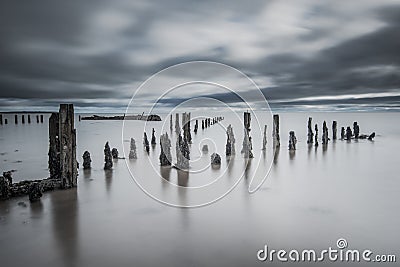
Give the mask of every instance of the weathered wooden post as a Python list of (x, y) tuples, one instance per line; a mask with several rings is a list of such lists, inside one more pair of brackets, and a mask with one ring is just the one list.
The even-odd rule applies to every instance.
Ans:
[(27, 115), (29, 125), (31, 123), (31, 119), (30, 115)]
[(39, 115), (36, 115), (36, 120), (38, 124), (39, 122)]
[(8, 123), (8, 119), (6, 117), (4, 120), (4, 124), (7, 125)]
[(89, 151), (85, 151), (82, 157), (83, 157), (83, 169), (85, 169), (86, 170), (91, 169), (91, 158), (90, 153)]
[(214, 152), (211, 156), (211, 165), (220, 165), (221, 163), (221, 158), (219, 154), (215, 153)]
[(48, 157), (49, 155), (48, 166), (51, 178), (61, 179), (60, 154), (60, 134), (59, 113), (52, 113), (52, 114), (49, 119), (49, 148)]
[(175, 128), (175, 133), (178, 135), (180, 132), (181, 131), (179, 123), (179, 113), (176, 113)]
[(183, 135), (184, 135), (183, 138), (186, 139), (189, 144), (193, 143), (192, 142), (192, 139), (190, 129), (190, 115), (192, 114), (186, 112), (182, 114), (182, 127), (184, 132)]
[(205, 127), (204, 123), (204, 120), (202, 120), (202, 129), (203, 131)]
[(18, 115), (16, 114), (15, 113), (14, 118), (15, 124), (18, 124)]
[(25, 125), (25, 115), (22, 115), (21, 120), (23, 125), (24, 123)]
[(345, 139), (345, 128), (343, 127), (341, 127), (341, 138), (342, 140)]
[(104, 150), (104, 162), (105, 162), (104, 166), (104, 170), (111, 170), (113, 166), (112, 156), (109, 144), (110, 143), (106, 142)]
[(308, 127), (307, 125), (308, 129), (307, 140), (307, 144), (312, 144), (313, 142), (314, 132), (313, 134), (312, 127), (312, 119), (310, 116), (308, 119)]
[(337, 140), (337, 121), (333, 121), (332, 124), (332, 136), (333, 140)]
[(62, 184), (64, 188), (77, 187), (77, 174), (76, 145), (76, 131), (74, 127), (74, 109), (73, 104), (61, 104), (59, 112), (59, 122), (60, 126), (59, 128), (60, 132), (59, 136), (60, 140), (60, 154), (61, 178)]
[(359, 137), (359, 130), (360, 132), (359, 126), (357, 122), (355, 122), (353, 123), (353, 127), (354, 135), (355, 139), (358, 139)]
[(111, 152), (113, 160), (114, 159), (118, 159), (119, 153), (117, 148), (112, 148)]
[(352, 132), (350, 127), (348, 126), (346, 130), (346, 140), (350, 141), (352, 136)]
[(180, 133), (179, 135), (176, 142), (176, 152), (177, 162), (176, 166), (178, 169), (185, 170), (189, 169), (190, 152), (188, 144), (186, 139), (184, 137), (183, 139)]
[(171, 142), (169, 138), (167, 133), (160, 135), (160, 142), (161, 150), (159, 158), (161, 167), (162, 166), (170, 166), (172, 161), (171, 148)]
[(322, 144), (324, 145), (328, 144), (329, 139), (328, 134), (328, 129), (326, 123), (326, 121), (324, 121), (323, 124), (323, 129), (322, 140)]
[(155, 130), (156, 129), (152, 128), (152, 134), (151, 145), (154, 146), (156, 145), (156, 143)]
[(3, 125), (3, 116), (4, 115), (0, 114), (0, 125)]
[(170, 114), (170, 129), (171, 133), (173, 130), (173, 121), (172, 114)]
[(227, 135), (226, 152), (226, 156), (230, 156), (235, 154), (235, 139), (232, 126), (230, 125), (228, 125), (227, 130)]
[(196, 119), (194, 130), (194, 133), (197, 134), (198, 128), (198, 120)]
[(41, 113), (40, 118), (40, 122), (43, 123), (44, 121), (44, 117)]
[(319, 125), (315, 124), (315, 146), (317, 147), (319, 145), (318, 140), (318, 126)]
[(76, 131), (74, 127), (74, 109), (73, 104), (61, 104), (60, 106), (59, 113), (52, 113), (49, 119), (49, 166), (50, 176), (61, 180), (61, 186), (65, 188), (77, 187), (77, 178), (78, 174), (77, 170), (76, 149)]
[(130, 140), (130, 148), (129, 159), (137, 159), (136, 146), (135, 141), (132, 137)]
[(145, 149), (148, 154), (150, 150), (149, 143), (146, 132), (144, 132), (143, 144)]
[(295, 135), (295, 132), (294, 131), (290, 131), (289, 134), (289, 146), (288, 144), (289, 150), (296, 150), (297, 139)]
[(277, 114), (273, 115), (273, 134), (272, 132), (273, 140), (273, 145), (274, 149), (280, 147), (280, 143), (279, 126), (279, 116), (280, 115)]
[(244, 157), (247, 158), (253, 158), (252, 147), (252, 143), (250, 135), (251, 127), (250, 129), (251, 123), (251, 116), (250, 112), (244, 112), (244, 138), (243, 140), (241, 153), (244, 153)]

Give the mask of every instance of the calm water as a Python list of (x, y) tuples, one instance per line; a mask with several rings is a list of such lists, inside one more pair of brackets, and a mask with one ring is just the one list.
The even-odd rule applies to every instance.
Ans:
[[(268, 149), (264, 154), (261, 150), (261, 133), (253, 117), (252, 126), (253, 145), (255, 157), (248, 167), (240, 154), (243, 135), (240, 121), (232, 115), (226, 115), (222, 125), (233, 124), (235, 133), (237, 155), (228, 162), (224, 156), (225, 136), (223, 127), (216, 125), (193, 136), (191, 172), (186, 176), (175, 169), (163, 169), (158, 166), (159, 144), (147, 156), (143, 150), (142, 137), (145, 122), (127, 121), (123, 139), (121, 133), (122, 121), (77, 121), (79, 163), (84, 150), (89, 150), (92, 155), (92, 171), (79, 171), (79, 185), (77, 189), (46, 193), (39, 202), (31, 204), (24, 198), (0, 202), (0, 260), (8, 266), (129, 266), (251, 266), (274, 265), (269, 262), (257, 262), (256, 254), (265, 244), (274, 249), (325, 249), (336, 244), (338, 237), (346, 238), (350, 248), (369, 249), (376, 253), (400, 255), (399, 210), (400, 181), (399, 177), (400, 119), (398, 113), (281, 113), (281, 149), (274, 160), (271, 147), (271, 123), (268, 116), (259, 115), (260, 125), (268, 124)], [(0, 171), (15, 169), (14, 181), (47, 177), (47, 153), (48, 145), (47, 124), (14, 124), (10, 116), (8, 125), (0, 126)], [(362, 133), (377, 132), (374, 143), (367, 140), (330, 142), (325, 150), (321, 145), (316, 149), (306, 145), (307, 118), (311, 115), (320, 128), (320, 138), (322, 134), (322, 121), (326, 119), (330, 129), (332, 120), (338, 120), (338, 129), (358, 120)], [(103, 147), (107, 140), (123, 154), (123, 146), (128, 150), (130, 136), (136, 139), (138, 159), (134, 161), (115, 160), (113, 172), (103, 172)], [(193, 209), (174, 208), (162, 204), (147, 196), (132, 179), (130, 171), (145, 188), (158, 198), (184, 206), (200, 204), (203, 200), (212, 200), (226, 188), (236, 187), (225, 197), (211, 205)], [(251, 178), (256, 174), (257, 183), (270, 168), (270, 175), (259, 191), (253, 194), (247, 193)], [(151, 122), (146, 125), (147, 133), (151, 137), (150, 128), (155, 127), (158, 139), (160, 131), (169, 131), (169, 119), (162, 122)], [(299, 142), (295, 153), (289, 153), (287, 147), (289, 130), (295, 130)], [(214, 150), (222, 155), (221, 169), (209, 168), (209, 157)], [(203, 143), (209, 143), (210, 153), (202, 154), (199, 149)], [(196, 192), (187, 190), (188, 187), (211, 188), (207, 191)], [(176, 139), (172, 133), (173, 149)], [(17, 204), (23, 200), (27, 206)]]

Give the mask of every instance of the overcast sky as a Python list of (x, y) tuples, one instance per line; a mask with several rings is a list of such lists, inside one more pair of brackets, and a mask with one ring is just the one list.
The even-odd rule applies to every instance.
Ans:
[[(121, 0), (81, 0), (77, 1), (41, 0), (30, 1), (0, 0), (0, 110), (33, 109), (53, 109), (60, 102), (71, 102), (83, 110), (124, 109), (138, 86), (156, 72), (175, 64), (193, 60), (210, 60), (230, 65), (249, 75), (259, 86), (273, 107), (312, 107), (316, 109), (326, 106), (338, 108), (349, 107), (387, 108), (396, 109), (400, 108), (400, 0), (321, 1), (317, 0), (273, 1), (208, 1), (186, 0), (177, 1)], [(212, 90), (201, 94), (225, 101), (237, 101), (225, 93), (213, 94)], [(191, 96), (190, 88), (184, 97), (168, 97), (161, 102), (166, 105), (172, 105)], [(145, 102), (159, 96), (157, 89), (147, 89)]]

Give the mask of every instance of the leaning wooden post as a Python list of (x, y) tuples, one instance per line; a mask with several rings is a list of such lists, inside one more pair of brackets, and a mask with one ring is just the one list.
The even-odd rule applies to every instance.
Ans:
[(315, 146), (317, 147), (319, 145), (318, 140), (318, 126), (319, 125), (315, 124)]
[(39, 122), (39, 115), (36, 115), (36, 120), (38, 124)]

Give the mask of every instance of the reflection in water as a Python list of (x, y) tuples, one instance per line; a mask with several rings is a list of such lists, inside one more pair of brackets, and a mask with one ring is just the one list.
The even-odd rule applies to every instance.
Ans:
[(91, 175), (91, 169), (84, 169), (83, 172), (83, 176), (85, 179), (85, 181), (89, 179), (90, 179)]
[(323, 144), (322, 147), (323, 155), (325, 155), (327, 150), (327, 144)]
[(171, 167), (172, 166), (160, 166), (160, 174), (163, 179), (161, 179), (161, 185), (164, 189), (168, 187), (168, 181), (170, 181)]
[(68, 190), (62, 190), (51, 193), (50, 198), (52, 210), (51, 213), (52, 214), (53, 234), (56, 240), (62, 259), (62, 261), (66, 267), (77, 265), (77, 261), (79, 248), (78, 235), (78, 215), (77, 192), (76, 187)]
[(295, 150), (289, 150), (289, 159), (292, 160), (295, 158)]
[(229, 176), (230, 178), (231, 176), (231, 175), (235, 159), (234, 161), (234, 155), (230, 155), (232, 156), (227, 156), (226, 159), (227, 168)]
[(161, 177), (168, 181), (170, 180), (171, 168), (171, 166), (160, 166), (160, 171)]
[(179, 170), (177, 170), (178, 176), (178, 185), (180, 186), (187, 187), (188, 183), (189, 176), (189, 172), (187, 171), (177, 169)]
[(310, 157), (313, 145), (311, 142), (309, 145), (308, 143), (308, 148), (307, 153), (309, 159)]
[(280, 147), (276, 147), (278, 148), (274, 148), (274, 158), (273, 163), (276, 165), (278, 162), (279, 155), (280, 151)]
[(252, 159), (253, 158), (248, 158), (250, 159), (245, 159), (245, 171), (244, 173), (246, 181), (249, 178), (250, 174)]
[(41, 218), (43, 214), (43, 205), (41, 201), (39, 200), (40, 201), (31, 202), (30, 205), (31, 217), (34, 218)]
[(221, 164), (211, 164), (211, 169), (214, 171), (216, 171), (220, 169), (221, 168)]
[(0, 201), (0, 221), (4, 220), (3, 219), (3, 216), (5, 216), (9, 213), (10, 205), (10, 201)]
[(106, 185), (106, 189), (107, 193), (109, 193), (111, 188), (112, 179), (113, 175), (113, 171), (112, 169), (110, 170), (104, 170), (105, 179)]
[[(183, 187), (187, 187), (188, 186), (189, 172), (187, 171), (179, 170), (178, 168), (177, 172), (178, 176), (178, 185)], [(187, 191), (186, 188), (182, 188), (178, 187), (178, 189), (179, 203), (183, 206), (187, 206), (187, 194), (186, 196)]]

